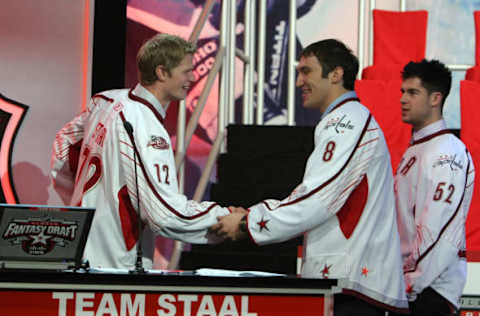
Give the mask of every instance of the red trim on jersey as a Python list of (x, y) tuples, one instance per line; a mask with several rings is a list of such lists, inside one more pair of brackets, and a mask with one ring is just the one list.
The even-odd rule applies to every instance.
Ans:
[(468, 162), (466, 173), (465, 186), (460, 200), (455, 212), (454, 213), (448, 221), (442, 228), (435, 242), (430, 245), (423, 254), (421, 254), (417, 260), (413, 269), (406, 271), (403, 272), (406, 273), (414, 272), (417, 268), (419, 264), (428, 254), (434, 247), (438, 242), (445, 231), (446, 229), (456, 216), (459, 212), (461, 205), (462, 205), (466, 189), (467, 181), (468, 183), (468, 178), (470, 163), (468, 152), (466, 150), (466, 154)]
[(363, 213), (368, 197), (368, 180), (366, 175), (365, 175), (359, 185), (353, 190), (343, 206), (337, 213), (336, 215), (339, 221), (340, 227), (341, 230), (346, 239), (349, 239), (353, 233)]
[(336, 179), (343, 171), (346, 167), (352, 158), (363, 138), (370, 123), (371, 119), (371, 114), (369, 114), (368, 118), (357, 143), (354, 149), (343, 166), (342, 167), (338, 172), (325, 182), (307, 194), (297, 199), (280, 205), (279, 207), (281, 207), (297, 203), (313, 195), (321, 190), (326, 186)]
[[(187, 220), (192, 220), (202, 216), (206, 214), (214, 207), (218, 205), (217, 203), (213, 203), (208, 209), (192, 216), (187, 216), (182, 214), (167, 203), (160, 195), (156, 190), (147, 173), (139, 152), (137, 148), (134, 140), (132, 135), (127, 132), (127, 134), (133, 146), (133, 148), (138, 158), (138, 162), (147, 183), (154, 195), (168, 210), (178, 217)], [(125, 116), (121, 110), (119, 114), (124, 124), (126, 121)]]
[(154, 114), (159, 121), (163, 124), (163, 118), (156, 108), (149, 102), (146, 100), (133, 94), (133, 89), (130, 89), (128, 94), (129, 98), (135, 101), (143, 104), (147, 106)]
[(350, 289), (342, 289), (342, 294), (353, 296), (357, 298), (365, 301), (370, 304), (378, 307), (382, 309), (384, 309), (395, 312), (396, 313), (405, 314), (409, 314), (409, 309), (407, 308), (400, 308), (383, 303), (367, 296), (366, 295)]
[(411, 145), (411, 146), (415, 145), (428, 141), (433, 138), (444, 134), (452, 134), (454, 133), (450, 130), (446, 129), (445, 130), (441, 130), (437, 132), (422, 138), (418, 140), (413, 142)]
[(114, 99), (109, 98), (101, 94), (95, 94), (92, 98), (92, 99), (95, 98), (100, 98), (105, 100), (111, 103), (115, 102), (114, 101)]
[(266, 201), (262, 201), (262, 202), (269, 211), (272, 211), (272, 208), (270, 207)]
[(361, 147), (375, 141), (379, 140), (379, 137), (377, 137), (372, 139), (368, 141), (367, 141), (364, 143), (359, 145), (358, 147)]
[(355, 97), (356, 98), (349, 98), (344, 100), (335, 106), (330, 112), (330, 113), (332, 112), (341, 106), (348, 102), (353, 101), (360, 102), (360, 99)]
[(76, 174), (77, 169), (80, 155), (81, 147), (83, 142), (83, 138), (81, 139), (75, 143), (70, 145), (69, 147), (68, 154), (68, 162), (70, 171), (74, 174)]
[(122, 231), (126, 247), (129, 252), (134, 246), (135, 246), (137, 242), (139, 237), (138, 224), (138, 216), (131, 202), (126, 184), (118, 191), (119, 206), (118, 210), (121, 224)]

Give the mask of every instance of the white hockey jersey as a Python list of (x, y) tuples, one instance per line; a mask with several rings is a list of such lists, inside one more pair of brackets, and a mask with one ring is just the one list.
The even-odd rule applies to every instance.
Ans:
[(463, 143), (447, 129), (444, 121), (440, 120), (413, 134), (413, 142), (404, 154), (396, 172), (395, 183), (395, 190), (397, 201), (398, 221), (407, 291), (410, 300), (415, 300), (417, 295), (427, 287), (431, 287), (458, 308), (459, 302), (466, 280), (466, 267), (465, 250), (466, 246), (465, 223), (473, 192), (474, 168), (471, 157)]
[[(93, 97), (86, 112), (69, 123), (57, 134), (52, 161), (52, 176), (56, 187), (68, 191), (74, 186), (72, 205), (97, 208), (86, 246), (84, 256), (93, 267), (130, 268), (134, 266), (136, 255), (136, 244), (139, 237), (137, 207), (137, 186), (139, 195), (142, 223), (147, 226), (144, 230), (144, 263), (146, 268), (151, 268), (153, 255), (153, 233), (191, 243), (206, 243), (210, 238), (206, 236), (207, 228), (217, 222), (216, 216), (226, 215), (230, 211), (211, 202), (198, 203), (187, 199), (184, 195), (179, 194), (173, 152), (169, 136), (162, 123), (165, 111), (153, 95), (140, 85), (133, 90), (126, 89), (107, 91)], [(77, 171), (74, 183), (67, 180), (73, 180), (70, 156), (71, 145), (76, 144), (84, 138), (80, 153)], [(127, 131), (129, 124), (132, 128), (131, 136)]]
[(322, 118), (315, 130), (315, 148), (308, 160), (302, 183), (285, 200), (266, 200), (250, 208), (247, 220), (248, 231), (252, 240), (260, 245), (284, 241), (305, 232), (304, 240), (302, 276), (310, 278), (332, 278), (339, 279), (339, 285), (346, 294), (355, 295), (383, 308), (400, 311), (408, 308), (402, 271), (399, 236), (397, 230), (392, 170), (390, 164), (390, 158), (383, 134), (377, 123), (366, 108), (360, 104), (353, 91), (349, 93), (353, 98), (345, 99), (345, 94), (337, 100), (338, 104)]

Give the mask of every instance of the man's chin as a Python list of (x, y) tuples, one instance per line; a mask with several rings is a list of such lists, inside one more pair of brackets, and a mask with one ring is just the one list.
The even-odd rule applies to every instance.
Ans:
[(318, 107), (313, 103), (306, 101), (303, 102), (303, 107), (307, 109), (313, 109)]
[(173, 96), (172, 101), (176, 102), (180, 101), (185, 100), (187, 95), (186, 94), (186, 93), (182, 95), (179, 95)]

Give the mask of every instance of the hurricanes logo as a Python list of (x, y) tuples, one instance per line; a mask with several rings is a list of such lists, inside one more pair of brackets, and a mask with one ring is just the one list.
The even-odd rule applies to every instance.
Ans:
[(48, 218), (44, 219), (35, 218), (22, 220), (18, 219), (12, 220), (7, 226), (5, 230), (2, 234), (2, 239), (8, 241), (13, 245), (17, 245), (23, 249), (23, 251), (31, 255), (44, 255), (53, 250), (55, 246), (65, 247), (68, 243), (76, 238), (78, 226), (76, 222), (71, 222), (59, 220), (52, 220)]
[(147, 147), (152, 147), (155, 149), (164, 150), (169, 149), (169, 145), (168, 143), (163, 137), (159, 136), (151, 135), (150, 137), (150, 141), (148, 142)]

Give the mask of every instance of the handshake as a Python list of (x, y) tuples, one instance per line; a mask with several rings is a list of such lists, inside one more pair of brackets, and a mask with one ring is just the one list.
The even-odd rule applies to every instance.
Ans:
[(218, 222), (209, 228), (209, 233), (214, 235), (222, 239), (235, 241), (243, 239), (247, 237), (247, 219), (248, 211), (241, 207), (234, 207), (229, 207), (231, 214), (225, 216), (221, 216), (217, 217)]

